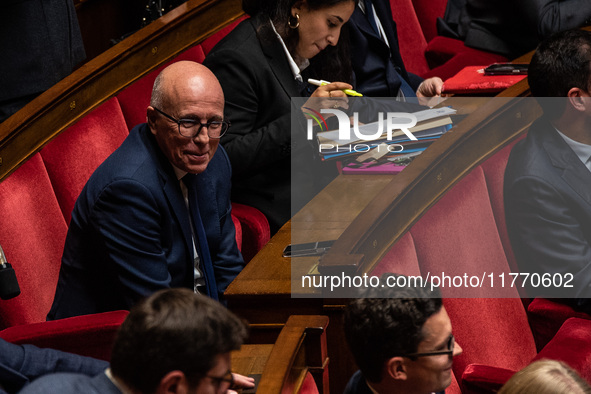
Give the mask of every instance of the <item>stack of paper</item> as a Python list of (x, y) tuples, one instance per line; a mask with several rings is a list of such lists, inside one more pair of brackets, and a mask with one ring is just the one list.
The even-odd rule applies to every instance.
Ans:
[[(365, 138), (361, 139), (356, 137), (352, 127), (350, 131), (351, 140), (339, 139), (339, 130), (334, 130), (318, 133), (319, 152), (323, 160), (342, 158), (363, 155), (367, 158), (377, 158), (385, 155), (406, 154), (411, 152), (423, 150), (453, 126), (450, 116), (456, 112), (453, 108), (446, 107), (423, 110), (412, 114), (416, 118), (417, 122), (415, 126), (408, 129), (417, 140), (412, 140), (403, 130), (393, 130), (389, 140), (386, 131), (374, 139)], [(364, 136), (377, 135), (379, 128), (379, 121), (358, 126), (358, 132)], [(384, 120), (382, 124), (382, 130), (386, 129)]]

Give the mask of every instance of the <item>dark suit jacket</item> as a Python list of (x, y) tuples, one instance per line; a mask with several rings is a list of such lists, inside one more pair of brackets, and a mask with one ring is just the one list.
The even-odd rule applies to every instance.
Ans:
[(103, 371), (108, 367), (108, 362), (50, 349), (41, 349), (31, 345), (16, 345), (8, 342), (0, 338), (0, 393), (4, 393), (3, 389), (10, 393), (17, 392), (26, 384), (42, 375), (58, 372), (74, 372), (93, 376)]
[[(76, 202), (67, 236), (55, 298), (48, 319), (56, 319), (78, 315), (130, 308), (139, 299), (163, 288), (182, 287), (193, 289), (193, 252), (189, 215), (173, 168), (161, 151), (147, 125), (143, 124), (135, 127), (125, 141), (91, 176)], [(208, 287), (208, 295), (216, 300), (243, 267), (243, 261), (235, 241), (235, 229), (231, 218), (230, 187), (231, 168), (223, 147), (219, 147), (206, 170), (197, 176), (194, 183), (200, 215), (193, 216), (196, 232), (196, 245)]]
[(68, 373), (51, 374), (40, 378), (24, 388), (20, 393), (25, 394), (76, 394), (80, 393), (91, 394), (121, 394), (121, 392), (111, 381), (104, 372), (102, 372), (93, 377), (84, 374)]
[[(310, 167), (318, 164), (314, 156), (314, 147), (306, 138), (305, 119), (298, 106), (292, 107), (291, 98), (301, 96), (300, 89), (294, 78), (284, 51), (265, 18), (253, 17), (242, 22), (213, 48), (203, 63), (219, 78), (226, 100), (225, 112), (231, 123), (230, 129), (221, 141), (229, 155), (233, 170), (232, 200), (256, 207), (268, 217), (273, 234), (291, 217), (291, 205), (295, 212), (324, 185), (316, 172)], [(297, 200), (291, 201), (291, 183), (298, 185)], [(293, 158), (295, 164), (291, 172)], [(292, 112), (294, 125), (291, 123)]]
[(466, 5), (460, 20), (459, 34), (464, 40), (466, 45), (475, 48), (497, 53), (512, 59), (534, 49), (540, 41), (554, 33), (591, 24), (591, 2), (587, 0), (521, 0), (517, 1), (509, 0), (466, 0)]
[[(367, 384), (365, 379), (361, 371), (359, 370), (352, 376), (347, 385), (344, 391), (344, 394), (373, 394), (373, 393)], [(445, 394), (445, 390), (437, 393), (438, 394)]]
[(72, 0), (4, 0), (2, 4), (2, 12), (0, 12), (0, 46), (4, 60), (0, 64), (0, 122), (35, 97), (71, 73), (75, 66), (86, 57), (74, 5)]
[(407, 73), (400, 53), (396, 25), (392, 18), (389, 0), (372, 0), (375, 8), (389, 43), (389, 47), (372, 28), (365, 14), (357, 5), (348, 23), (352, 56), (352, 64), (355, 75), (356, 89), (363, 94), (372, 97), (396, 97), (401, 84), (400, 77), (404, 78), (415, 92), (422, 79), (414, 74)]
[(591, 214), (591, 173), (548, 121), (542, 118), (532, 125), (526, 139), (518, 143), (512, 150), (505, 173), (504, 192), (506, 219), (511, 242), (521, 272), (528, 273), (536, 272), (540, 273), (561, 274), (564, 282), (564, 274), (573, 273), (573, 279), (570, 283), (574, 288), (560, 288), (556, 289), (539, 287), (530, 289), (533, 296), (560, 297), (572, 297), (580, 300), (576, 301), (581, 308), (587, 301), (582, 298), (591, 296)]

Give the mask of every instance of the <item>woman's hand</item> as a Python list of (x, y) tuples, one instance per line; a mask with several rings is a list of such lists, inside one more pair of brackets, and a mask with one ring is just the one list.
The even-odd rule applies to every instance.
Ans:
[(442, 89), (443, 83), (442, 79), (438, 77), (433, 77), (425, 80), (420, 84), (416, 92), (417, 97), (430, 97), (441, 96)]
[[(318, 112), (322, 109), (331, 108), (335, 109), (340, 108), (348, 109), (348, 96), (341, 90), (346, 89), (352, 89), (352, 85), (342, 82), (332, 82), (332, 83), (321, 86), (316, 89), (302, 107), (302, 112), (309, 112), (305, 107), (312, 109)], [(330, 117), (335, 115), (326, 113), (325, 117)]]

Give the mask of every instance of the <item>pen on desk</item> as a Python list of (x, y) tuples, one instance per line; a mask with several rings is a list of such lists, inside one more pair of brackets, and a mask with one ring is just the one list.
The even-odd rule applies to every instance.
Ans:
[[(308, 83), (309, 83), (316, 86), (322, 86), (332, 83), (324, 80), (308, 79)], [(349, 96), (362, 97), (363, 95), (351, 89), (342, 89), (343, 92)]]

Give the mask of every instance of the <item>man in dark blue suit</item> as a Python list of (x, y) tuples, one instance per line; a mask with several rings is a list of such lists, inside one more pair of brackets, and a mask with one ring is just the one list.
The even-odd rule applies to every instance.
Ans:
[(354, 299), (345, 309), (345, 334), (348, 345), (360, 370), (354, 374), (345, 389), (345, 394), (369, 394), (376, 393), (423, 394), (442, 393), (452, 383), (452, 370), (453, 358), (462, 353), (462, 349), (455, 341), (452, 331), (452, 325), (444, 306), (438, 288), (432, 289), (414, 285), (411, 279), (402, 275), (387, 274), (382, 279), (382, 287), (362, 289), (364, 298)]
[[(504, 178), (504, 198), (507, 227), (513, 250), (521, 273), (531, 275), (531, 280), (523, 282), (531, 297), (544, 297), (560, 299), (578, 310), (591, 313), (591, 50), (591, 32), (576, 29), (556, 34), (540, 43), (529, 66), (528, 79), (532, 94), (541, 105), (544, 112), (543, 116), (530, 126), (527, 137), (513, 147), (507, 165)], [(536, 277), (544, 280), (543, 285), (536, 283)]]
[(206, 67), (192, 62), (177, 62), (165, 69), (156, 79), (150, 105), (147, 110), (148, 122), (135, 127), (125, 141), (92, 175), (77, 200), (68, 233), (55, 298), (47, 319), (58, 319), (71, 316), (129, 308), (139, 299), (163, 288), (186, 287), (216, 299), (220, 298), (227, 286), (243, 267), (243, 261), (235, 241), (235, 230), (231, 217), (230, 188), (231, 165), (223, 148), (218, 147), (219, 139), (229, 126), (223, 119), (224, 97), (218, 81)]
[(350, 37), (352, 57), (352, 64), (355, 75), (355, 82), (356, 90), (368, 96), (375, 97), (431, 97), (440, 95), (443, 82), (440, 78), (435, 77), (425, 80), (414, 74), (407, 72), (400, 53), (396, 27), (388, 0), (360, 0), (348, 23)]

